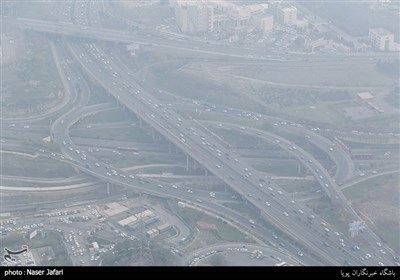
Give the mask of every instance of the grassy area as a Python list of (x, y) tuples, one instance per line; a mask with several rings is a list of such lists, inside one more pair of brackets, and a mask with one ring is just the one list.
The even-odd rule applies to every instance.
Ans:
[(108, 110), (99, 112), (94, 115), (89, 116), (85, 118), (80, 121), (80, 124), (94, 124), (98, 123), (115, 122), (126, 122), (131, 120), (134, 116), (127, 110), (123, 111), (116, 108)]
[(387, 181), (391, 178), (395, 180), (399, 181), (399, 176), (398, 174), (392, 175), (388, 174), (390, 175), (383, 175), (369, 179), (365, 181), (356, 184), (343, 190), (344, 195), (349, 199), (353, 200), (354, 199), (360, 199), (360, 197), (363, 197), (373, 190), (379, 189), (379, 187), (387, 183)]
[(184, 165), (185, 163), (184, 161), (180, 161), (169, 158), (165, 158), (158, 156), (160, 155), (152, 154), (151, 155), (144, 153), (139, 153), (137, 156), (132, 153), (124, 153), (121, 155), (117, 155), (111, 152), (103, 152), (101, 151), (96, 153), (96, 157), (97, 157), (99, 161), (107, 163), (112, 165), (118, 168), (123, 168), (135, 166), (139, 165), (154, 164), (180, 164)]
[(236, 124), (238, 125), (242, 125), (252, 127), (256, 127), (257, 129), (257, 125), (258, 124), (253, 121), (236, 116), (231, 116), (224, 114), (217, 113), (211, 112), (202, 112), (201, 114), (197, 114), (191, 111), (184, 111), (189, 115), (191, 115), (194, 119), (201, 120), (217, 121)]
[(141, 142), (145, 143), (148, 142), (152, 142), (151, 137), (139, 128), (133, 127), (129, 129), (123, 128), (99, 129), (92, 128), (90, 129), (71, 129), (70, 135), (74, 137), (81, 137), (102, 139), (115, 140), (126, 141)]
[(215, 224), (217, 228), (218, 229), (216, 234), (220, 240), (232, 242), (235, 241), (245, 241), (245, 235), (231, 226), (224, 222), (210, 216), (204, 216), (201, 221), (210, 224)]
[(281, 185), (281, 188), (287, 192), (290, 193), (295, 193), (297, 192), (302, 193), (304, 192), (316, 190), (318, 188), (312, 182), (308, 183), (304, 182), (306, 183), (302, 183), (302, 185), (293, 185), (295, 184), (287, 185)]
[(35, 176), (33, 177), (56, 178), (62, 178), (69, 177), (76, 174), (75, 173), (74, 169), (69, 165), (56, 160), (40, 156), (36, 158), (23, 157), (18, 155), (7, 154), (1, 153), (2, 163), (2, 169), (4, 173), (10, 176), (28, 177)]
[(335, 125), (339, 125), (344, 123), (346, 119), (346, 116), (337, 112), (336, 110), (332, 108), (331, 104), (327, 103), (319, 103), (312, 107), (308, 106), (301, 106), (281, 108), (282, 113), (283, 113), (294, 118), (301, 116), (302, 121), (315, 121)]
[[(143, 155), (139, 155), (132, 161), (128, 162), (128, 159), (125, 163), (124, 160), (122, 160), (118, 159), (115, 163), (115, 167), (119, 168), (124, 167), (129, 167), (135, 165), (156, 164), (174, 164), (179, 163), (183, 164), (183, 160), (182, 162), (178, 162), (174, 160), (166, 159), (168, 158), (163, 158), (157, 155), (145, 155), (141, 154)], [(134, 164), (131, 163), (135, 162), (134, 163)], [(124, 165), (124, 166), (121, 165), (125, 164)]]
[[(222, 241), (227, 242), (238, 242), (246, 240), (245, 235), (238, 230), (229, 225), (221, 220), (214, 217), (208, 215), (202, 212), (187, 208), (183, 209), (179, 208), (178, 211), (178, 215), (193, 229), (197, 227), (197, 222), (200, 222), (215, 226), (215, 230), (210, 230), (200, 229), (200, 235), (197, 236), (195, 240), (191, 246), (192, 246), (201, 240), (200, 244), (211, 244), (216, 243)], [(212, 241), (212, 243), (209, 242)]]
[(400, 228), (398, 223), (384, 223), (380, 225), (378, 225), (379, 229), (379, 235), (385, 240), (387, 244), (397, 252), (400, 252), (400, 235), (399, 237)]
[(400, 197), (399, 196), (399, 191), (400, 174), (389, 174), (376, 177), (357, 184), (344, 190), (344, 194), (352, 201), (353, 207), (359, 211), (373, 230), (381, 237), (383, 241), (388, 243), (389, 246), (398, 252), (400, 252), (400, 223), (398, 218)]
[(60, 99), (63, 94), (61, 85), (56, 68), (53, 61), (49, 44), (43, 41), (42, 37), (35, 35), (26, 35), (24, 38), (25, 47), (18, 57), (17, 62), (5, 68), (3, 72), (3, 80), (8, 82), (3, 87), (2, 94), (3, 98), (2, 102), (3, 114), (24, 114), (35, 113), (45, 110)]
[(257, 220), (260, 218), (250, 207), (251, 207), (250, 205), (240, 202), (230, 202), (228, 203), (223, 203), (223, 205), (236, 211), (242, 214), (246, 217), (250, 219)]
[(194, 240), (185, 248), (185, 251), (190, 252), (197, 250), (205, 246), (218, 243), (219, 241), (216, 235), (213, 233), (209, 231), (204, 231), (202, 230), (197, 233)]
[(317, 199), (309, 201), (307, 204), (310, 208), (314, 209), (316, 213), (330, 224), (336, 229), (347, 235), (348, 231), (348, 223), (351, 218), (341, 209), (335, 208), (331, 203), (329, 199), (325, 197), (320, 198), (322, 199)]
[(232, 85), (212, 79), (212, 77), (205, 77), (204, 72), (198, 73), (189, 72), (181, 70), (185, 63), (182, 62), (178, 63), (172, 63), (160, 65), (152, 68), (150, 73), (147, 76), (147, 83), (155, 85), (154, 87), (173, 93), (176, 95), (200, 101), (206, 101), (215, 104), (238, 108), (245, 110), (258, 111), (262, 111), (264, 108), (254, 101), (238, 92)]
[(271, 163), (265, 162), (263, 163), (255, 164), (254, 167), (257, 170), (268, 173), (273, 174), (277, 176), (301, 176), (305, 174), (299, 174), (298, 170), (297, 165), (281, 165), (277, 164), (273, 165)]
[(235, 67), (229, 72), (235, 75), (277, 83), (284, 85), (303, 85), (320, 86), (324, 87), (335, 86), (345, 87), (350, 86), (387, 86), (392, 84), (392, 80), (386, 76), (377, 71), (376, 67), (374, 62), (346, 62), (340, 61), (334, 62), (330, 61), (324, 62), (320, 61), (300, 62), (291, 62), (268, 63), (268, 65), (254, 65), (251, 67)]
[(377, 149), (384, 151), (393, 150), (398, 151), (398, 144), (386, 144), (388, 145), (377, 144), (361, 143), (342, 140), (349, 148), (354, 149), (366, 149), (379, 150)]
[(260, 86), (254, 85), (249, 86), (252, 91), (260, 96), (266, 104), (275, 104), (281, 107), (293, 107), (298, 106), (313, 105), (317, 103), (322, 103), (341, 102), (353, 99), (347, 90), (331, 89), (332, 90), (324, 89), (302, 88), (283, 86), (279, 87), (275, 87), (261, 84)]
[(355, 126), (358, 127), (363, 127), (363, 130), (368, 131), (384, 132), (388, 132), (399, 131), (399, 114), (397, 113), (395, 114), (385, 114), (373, 117), (372, 118), (355, 121)]
[(111, 99), (112, 101), (112, 98), (107, 95), (107, 93), (104, 88), (98, 85), (94, 84), (88, 79), (85, 78), (85, 79), (88, 83), (90, 90), (90, 98), (88, 104), (89, 105), (93, 105), (101, 103), (110, 102)]
[(43, 2), (35, 1), (37, 2), (30, 1), (26, 2), (19, 2), (17, 6), (16, 11), (17, 18), (30, 18), (40, 20), (53, 21), (57, 21), (58, 17), (58, 9), (59, 3), (58, 1), (50, 2), (49, 1)]
[(242, 134), (239, 132), (233, 130), (225, 129), (221, 129), (211, 128), (212, 131), (223, 138), (226, 141), (236, 147), (254, 149), (258, 146), (258, 140), (253, 137), (246, 135)]

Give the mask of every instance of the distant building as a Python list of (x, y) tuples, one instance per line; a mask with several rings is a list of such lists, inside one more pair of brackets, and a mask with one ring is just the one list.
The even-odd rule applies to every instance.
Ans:
[[(242, 30), (249, 26), (250, 20), (253, 14), (261, 12), (269, 8), (267, 4), (238, 5), (235, 3), (223, 0), (171, 0), (170, 4), (174, 9), (176, 23), (182, 33), (198, 33), (213, 32), (222, 28), (227, 30), (238, 31)], [(262, 20), (264, 21), (264, 29), (270, 29), (270, 18)]]
[(96, 251), (100, 250), (99, 249), (99, 246), (97, 242), (92, 242), (93, 249)]
[(157, 227), (157, 230), (160, 232), (158, 233), (162, 233), (168, 231), (171, 227), (172, 226), (166, 223), (163, 224)]
[(214, 12), (213, 7), (200, 0), (196, 1), (182, 0), (175, 0), (173, 4), (174, 8), (176, 22), (178, 26), (182, 33), (212, 32), (214, 28)]
[(274, 19), (273, 15), (262, 12), (258, 13), (256, 13), (252, 15), (251, 20), (252, 24), (260, 31), (264, 33), (267, 33), (272, 31), (274, 26)]
[(140, 49), (140, 46), (137, 44), (130, 44), (126, 46), (126, 47), (127, 52), (129, 52), (131, 56), (136, 56), (136, 51)]
[(357, 94), (359, 98), (363, 101), (372, 99), (373, 98), (375, 97), (369, 92), (361, 92)]
[(376, 48), (382, 51), (392, 51), (394, 46), (394, 34), (382, 28), (377, 28), (375, 29), (370, 29), (369, 32), (369, 36), (371, 45)]
[(286, 7), (281, 7), (277, 12), (277, 19), (281, 24), (289, 26), (296, 25), (297, 21), (297, 8), (293, 6), (290, 6)]
[(33, 239), (36, 235), (37, 236), (38, 231), (36, 230), (35, 230), (29, 234), (29, 239)]
[(157, 236), (158, 234), (159, 236), (159, 232), (158, 230), (154, 228), (155, 229), (151, 229), (146, 232), (146, 236), (149, 238), (153, 238)]

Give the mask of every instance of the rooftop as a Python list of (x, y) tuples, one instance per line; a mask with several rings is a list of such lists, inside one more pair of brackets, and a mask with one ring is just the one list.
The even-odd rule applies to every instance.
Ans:
[(373, 29), (370, 29), (370, 33), (371, 31), (381, 36), (391, 35), (394, 33), (392, 33), (387, 30), (383, 28), (377, 28)]

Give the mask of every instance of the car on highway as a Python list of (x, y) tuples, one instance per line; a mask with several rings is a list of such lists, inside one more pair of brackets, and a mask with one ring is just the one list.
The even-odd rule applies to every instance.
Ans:
[(300, 251), (298, 251), (297, 254), (301, 257), (303, 257), (304, 254)]
[(288, 217), (290, 215), (286, 212), (283, 212), (284, 216)]

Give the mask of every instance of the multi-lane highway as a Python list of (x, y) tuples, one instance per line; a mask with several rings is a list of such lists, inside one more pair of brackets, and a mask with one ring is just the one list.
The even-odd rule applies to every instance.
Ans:
[[(133, 79), (127, 74), (122, 72), (118, 72), (119, 67), (109, 60), (99, 60), (98, 58), (103, 56), (90, 54), (90, 46), (86, 48), (77, 44), (72, 44), (71, 49), (75, 54), (75, 58), (82, 63), (83, 68), (116, 97), (116, 99), (137, 114), (144, 120), (150, 124), (179, 147), (186, 151), (194, 158), (209, 169), (260, 209), (262, 214), (279, 227), (287, 230), (287, 232), (293, 238), (301, 241), (305, 243), (317, 252), (321, 251), (318, 245), (317, 249), (307, 241), (313, 238), (310, 236), (301, 238), (299, 232), (306, 233), (309, 229), (305, 222), (300, 222), (296, 219), (292, 222), (300, 224), (300, 228), (304, 228), (304, 230), (297, 230), (296, 234), (283, 225), (281, 221), (275, 218), (280, 211), (279, 216), (284, 217), (285, 210), (290, 209), (285, 203), (279, 202), (274, 208), (274, 214), (270, 214), (265, 203), (268, 200), (275, 200), (259, 187), (261, 177), (254, 179), (254, 174), (250, 179), (244, 176), (249, 173), (256, 174), (256, 171), (245, 173), (233, 164), (234, 161), (228, 162), (219, 156), (217, 150), (221, 151), (220, 154), (230, 154), (233, 152), (217, 143), (209, 144), (214, 148), (214, 153), (210, 153), (210, 146), (203, 144), (205, 136), (198, 134), (201, 130), (195, 123), (181, 118), (168, 108), (163, 107), (154, 97), (146, 93), (144, 89), (128, 81)], [(196, 135), (192, 132), (198, 133), (197, 137), (189, 138), (192, 135)], [(110, 75), (114, 77), (111, 81), (107, 79)], [(355, 262), (359, 261), (357, 257), (353, 257)], [(91, 57), (90, 61), (86, 57)], [(340, 262), (335, 261), (336, 264)]]

